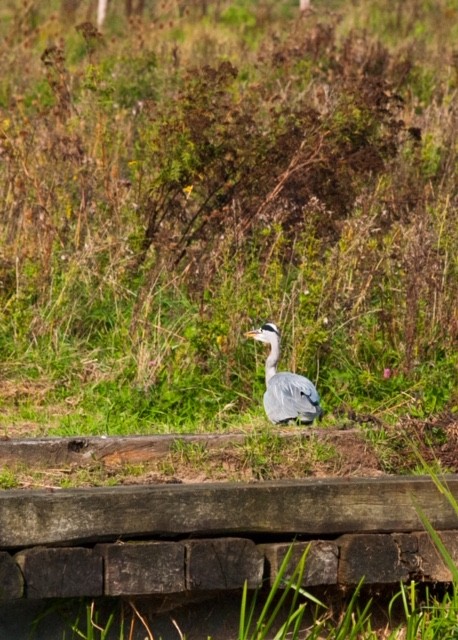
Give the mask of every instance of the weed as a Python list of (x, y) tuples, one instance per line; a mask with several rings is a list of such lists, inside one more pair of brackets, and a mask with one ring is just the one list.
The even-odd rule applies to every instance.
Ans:
[[(334, 1), (332, 15), (320, 7), (306, 20), (296, 20), (294, 3), (221, 2), (200, 12), (183, 11), (174, 3), (152, 9), (153, 23), (127, 18), (118, 6), (100, 34), (81, 8), (57, 18), (51, 6), (10, 3), (1, 16), (3, 75), (0, 90), (0, 184), (3, 206), (0, 218), (0, 334), (2, 423), (29, 424), (30, 433), (72, 435), (226, 430), (236, 424), (261, 419), (262, 357), (257, 351), (256, 368), (241, 335), (252, 323), (271, 318), (280, 324), (285, 334), (284, 368), (306, 374), (317, 383), (328, 415), (344, 409), (371, 414), (392, 422), (407, 414), (422, 417), (458, 406), (456, 228), (456, 120), (451, 106), (457, 88), (453, 51), (456, 33), (450, 3), (398, 3), (385, 11), (375, 0), (350, 7)], [(269, 472), (258, 453), (259, 476)]]
[(256, 479), (273, 479), (279, 477), (289, 477), (306, 476), (323, 464), (338, 463), (338, 455), (335, 448), (330, 444), (313, 437), (303, 438), (299, 436), (281, 437), (270, 429), (263, 429), (247, 436), (241, 448), (241, 459), (243, 467), (249, 469)]
[[(288, 580), (284, 580), (285, 573), (289, 567), (293, 547), (291, 546), (284, 558), (271, 589), (259, 615), (255, 616), (256, 596), (248, 604), (248, 594), (246, 582), (243, 590), (240, 617), (239, 640), (258, 639), (262, 640), (267, 637), (272, 628), (273, 624), (278, 622), (278, 615), (288, 596), (292, 595), (288, 613), (285, 621), (275, 636), (276, 639), (284, 638), (291, 633), (293, 638), (298, 638), (297, 634), (302, 622), (307, 602), (300, 602), (300, 595), (306, 595), (311, 602), (321, 606), (325, 606), (312, 596), (298, 589), (302, 582), (308, 549), (304, 553)], [(281, 595), (276, 602), (277, 594)]]
[(189, 463), (198, 466), (205, 462), (208, 457), (208, 451), (205, 444), (191, 442), (187, 443), (179, 439), (174, 440), (171, 446), (171, 452), (172, 456), (178, 458), (181, 463)]
[(17, 487), (18, 483), (16, 475), (13, 471), (5, 467), (0, 470), (0, 489), (13, 489)]

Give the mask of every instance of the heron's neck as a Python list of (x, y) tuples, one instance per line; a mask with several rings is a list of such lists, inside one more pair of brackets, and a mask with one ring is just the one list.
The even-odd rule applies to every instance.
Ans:
[(265, 374), (266, 386), (267, 386), (271, 378), (276, 374), (277, 370), (277, 364), (279, 360), (280, 356), (280, 346), (278, 341), (271, 344), (271, 350), (269, 355), (266, 360), (265, 367)]

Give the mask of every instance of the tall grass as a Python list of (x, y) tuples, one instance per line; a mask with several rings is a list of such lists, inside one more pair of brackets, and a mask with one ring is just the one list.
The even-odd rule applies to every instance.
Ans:
[(102, 35), (91, 26), (82, 3), (74, 15), (60, 14), (60, 3), (11, 3), (0, 12), (4, 71), (0, 87), (0, 185), (3, 203), (0, 216), (0, 351), (2, 363), (2, 422), (23, 433), (142, 433), (152, 431), (225, 429), (261, 413), (263, 354), (241, 340), (244, 329), (269, 317), (284, 328), (283, 367), (307, 373), (319, 385), (327, 415), (344, 411), (371, 413), (394, 422), (402, 414), (421, 416), (457, 408), (457, 206), (455, 150), (458, 130), (453, 105), (457, 85), (453, 54), (455, 9), (443, 0), (433, 7), (412, 1), (386, 6), (373, 0), (362, 3), (333, 3), (333, 12), (317, 2), (311, 15), (298, 19), (295, 2), (218, 2), (202, 17), (198, 11), (182, 12), (174, 1), (147, 11), (143, 18), (126, 20), (120, 9), (112, 9)]

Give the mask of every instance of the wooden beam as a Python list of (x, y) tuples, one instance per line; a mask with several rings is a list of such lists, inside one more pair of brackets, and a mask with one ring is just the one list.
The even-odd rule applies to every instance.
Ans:
[(200, 539), (186, 542), (186, 583), (188, 591), (228, 590), (242, 588), (246, 580), (248, 588), (256, 588), (262, 585), (264, 562), (264, 558), (260, 551), (252, 541), (247, 539), (226, 538), (218, 539)]
[[(289, 565), (284, 569), (283, 577), (286, 581), (292, 575), (303, 554), (307, 551), (307, 554), (301, 586), (332, 585), (337, 584), (339, 547), (333, 542), (315, 540), (310, 542), (293, 542), (293, 548)], [(291, 543), (259, 544), (259, 549), (264, 553), (267, 564), (267, 573), (270, 585), (274, 584), (286, 555), (291, 547)]]
[[(458, 528), (458, 517), (448, 500), (429, 477), (384, 477), (376, 479), (349, 478), (319, 479), (252, 483), (134, 486), (49, 491), (43, 490), (11, 490), (0, 492), (0, 548), (14, 548), (34, 545), (106, 541), (139, 537), (205, 535), (271, 534), (334, 535), (350, 532), (397, 532), (417, 530), (422, 528), (415, 506), (419, 506), (437, 530)], [(447, 486), (454, 498), (458, 500), (458, 475), (447, 476)]]
[(184, 573), (185, 561), (184, 547), (181, 543), (171, 542), (152, 541), (150, 542), (136, 542), (124, 544), (99, 544), (95, 548), (104, 560), (104, 576), (105, 594), (110, 596), (175, 593), (185, 591), (185, 577)]
[[(397, 584), (401, 582), (452, 582), (453, 576), (427, 533), (423, 531), (406, 533), (345, 534), (334, 540), (320, 540), (257, 544), (246, 538), (203, 538), (181, 541), (152, 540), (95, 544), (94, 548), (80, 547), (38, 547), (22, 550), (13, 557), (10, 553), (0, 552), (0, 601), (24, 597), (32, 599), (110, 596), (148, 596), (167, 597), (167, 607), (172, 600), (176, 606), (211, 593), (241, 589), (246, 581), (249, 589), (276, 582), (284, 558), (292, 546), (292, 557), (283, 574), (284, 581), (291, 576), (304, 551), (308, 551), (302, 583), (305, 587), (331, 585), (352, 586), (364, 579), (365, 584)], [(455, 565), (458, 560), (458, 530), (438, 532)]]
[(409, 577), (409, 571), (401, 560), (400, 546), (392, 536), (387, 534), (367, 534), (353, 535), (344, 536), (338, 540), (340, 554), (338, 576), (338, 583), (346, 585), (356, 585), (363, 577), (365, 584), (382, 584), (406, 581)]
[[(345, 585), (356, 585), (363, 577), (365, 584), (389, 584), (414, 580), (426, 582), (453, 582), (453, 576), (427, 532), (413, 532), (409, 534), (347, 534), (336, 540), (339, 550), (338, 583)], [(439, 534), (454, 563), (458, 563), (458, 531), (443, 531)]]
[[(421, 559), (420, 566), (422, 579), (426, 581), (436, 582), (453, 582), (453, 576), (450, 570), (442, 558), (438, 550), (427, 533), (418, 533), (416, 536), (418, 543), (418, 555)], [(458, 566), (458, 531), (442, 531), (439, 535), (455, 566)]]
[[(223, 449), (229, 446), (244, 443), (248, 437), (256, 437), (256, 433), (233, 432), (229, 434), (165, 435), (114, 437), (82, 437), (15, 439), (0, 439), (0, 464), (13, 465), (21, 464), (30, 467), (48, 467), (70, 464), (77, 464), (81, 465), (99, 462), (109, 465), (127, 463), (131, 464), (154, 461), (170, 453), (176, 444), (198, 444), (208, 449)], [(300, 429), (292, 427), (288, 429), (275, 430), (275, 436), (286, 439), (307, 439), (314, 437), (324, 440), (331, 438), (345, 438), (347, 434), (364, 436), (359, 429)]]
[(21, 569), (26, 585), (26, 596), (31, 599), (90, 596), (101, 596), (103, 592), (103, 572), (101, 556), (90, 549), (74, 547), (70, 548), (42, 548), (38, 547), (19, 552), (14, 558)]

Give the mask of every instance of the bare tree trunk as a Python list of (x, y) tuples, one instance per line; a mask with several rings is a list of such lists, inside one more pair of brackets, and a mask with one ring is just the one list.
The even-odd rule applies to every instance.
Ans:
[(103, 26), (106, 17), (108, 0), (98, 0), (97, 13), (97, 27), (100, 28)]
[(300, 10), (301, 12), (309, 10), (311, 6), (311, 0), (299, 0), (300, 4)]

